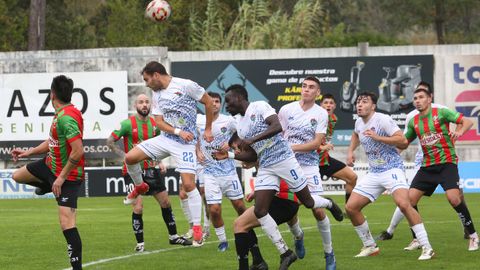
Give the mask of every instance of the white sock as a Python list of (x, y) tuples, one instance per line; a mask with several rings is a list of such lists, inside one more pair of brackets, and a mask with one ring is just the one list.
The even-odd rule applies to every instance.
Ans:
[(322, 240), (325, 253), (331, 253), (333, 250), (332, 243), (331, 238), (332, 240), (330, 226), (330, 222), (328, 216), (326, 216), (323, 220), (319, 221), (317, 221), (317, 227), (322, 237)]
[(396, 228), (401, 221), (404, 217), (404, 216), (400, 209), (397, 207), (394, 212), (393, 216), (392, 216), (390, 224), (388, 228), (387, 227), (387, 231), (389, 234), (393, 234)]
[(477, 232), (473, 232), (475, 233), (469, 235), (469, 236), (471, 239), (474, 238), (478, 238)]
[(422, 247), (431, 248), (431, 246), (429, 242), (428, 236), (423, 223), (419, 223), (411, 227), (411, 228), (414, 232), (418, 241)]
[(199, 191), (195, 187), (192, 191), (188, 192), (187, 191), (188, 200), (188, 204), (190, 212), (192, 222), (194, 226), (202, 224), (201, 223), (202, 204), (202, 200)]
[(302, 236), (303, 232), (301, 228), (299, 223), (299, 219), (297, 217), (297, 222), (293, 225), (289, 225), (289, 228), (292, 234), (296, 239), (300, 239)]
[(127, 170), (135, 185), (139, 185), (143, 183), (142, 170), (139, 162), (135, 164), (131, 165), (126, 165)]
[(288, 249), (288, 247), (282, 237), (278, 229), (277, 225), (273, 219), (268, 213), (267, 215), (261, 218), (258, 218), (259, 223), (260, 223), (263, 230), (274, 244), (279, 252), (281, 254), (285, 253)]
[(188, 198), (180, 201), (180, 202), (182, 209), (183, 212), (189, 224), (192, 224), (192, 220), (189, 207)]
[(365, 221), (363, 224), (354, 227), (359, 237), (363, 243), (364, 246), (366, 247), (371, 246), (375, 246), (376, 245), (374, 240), (369, 229), (368, 223), (365, 219)]
[(314, 201), (314, 207), (312, 208), (330, 208), (332, 207), (332, 203), (331, 201), (324, 198), (320, 196), (313, 195), (312, 197)]
[(215, 228), (215, 232), (220, 242), (226, 242), (227, 240), (225, 232), (225, 228), (226, 227), (222, 226), (218, 228)]

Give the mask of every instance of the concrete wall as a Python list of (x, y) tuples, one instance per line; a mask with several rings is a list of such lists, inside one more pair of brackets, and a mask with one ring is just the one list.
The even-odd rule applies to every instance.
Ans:
[[(68, 72), (91, 71), (111, 71), (128, 70), (129, 96), (129, 108), (132, 109), (133, 96), (141, 92), (151, 93), (145, 86), (139, 73), (147, 61), (155, 60), (165, 64), (168, 68), (170, 63), (176, 61), (240, 60), (257, 59), (280, 59), (303, 58), (334, 57), (406, 55), (432, 54), (436, 57), (446, 55), (480, 55), (480, 44), (456, 45), (401, 46), (368, 47), (364, 45), (357, 47), (306, 49), (245, 50), (241, 51), (216, 51), (194, 52), (169, 52), (166, 47), (107, 48), (101, 49), (25, 52), (14, 52), (0, 53), (0, 73)], [(480, 160), (480, 151), (479, 147), (459, 145), (458, 150), (461, 160)], [(345, 158), (345, 147), (335, 149), (334, 155), (343, 161)], [(405, 153), (407, 161), (412, 161), (414, 146)], [(442, 85), (443, 77), (436, 74), (435, 85)], [(360, 150), (358, 160), (366, 161)], [(441, 90), (436, 96), (441, 99)]]
[[(420, 55), (433, 54), (435, 59), (435, 67), (443, 66), (442, 56), (453, 55), (480, 55), (480, 44), (439, 45), (399, 46), (391, 46), (369, 47), (365, 44), (359, 44), (359, 47), (326, 48), (310, 49), (284, 49), (262, 50), (222, 51), (179, 52), (168, 52), (168, 58), (169, 62), (196, 61), (246, 60), (263, 59), (284, 59), (305, 58), (338, 57), (373, 56), (416, 55)], [(457, 144), (457, 150), (460, 160), (465, 161), (480, 161), (480, 147), (477, 146)], [(436, 86), (435, 96), (437, 100), (445, 100), (445, 94), (446, 88), (441, 91), (441, 86), (445, 85), (444, 74), (439, 73), (440, 68), (436, 68), (434, 85)], [(331, 155), (343, 161), (346, 159), (346, 147), (337, 147)], [(413, 162), (416, 147), (410, 147), (402, 154), (407, 161)], [(363, 151), (357, 151), (357, 160), (360, 162), (366, 162), (366, 158)]]

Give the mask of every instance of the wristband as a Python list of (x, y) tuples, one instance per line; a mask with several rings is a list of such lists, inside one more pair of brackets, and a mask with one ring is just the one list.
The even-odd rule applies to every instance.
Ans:
[(177, 135), (179, 135), (181, 131), (179, 128), (175, 128), (174, 130), (174, 134)]
[(234, 152), (229, 151), (228, 154), (228, 158), (233, 159), (235, 158), (235, 156)]

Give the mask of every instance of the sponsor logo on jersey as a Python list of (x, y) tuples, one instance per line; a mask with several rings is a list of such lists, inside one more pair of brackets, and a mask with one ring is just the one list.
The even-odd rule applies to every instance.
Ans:
[(441, 133), (428, 133), (424, 135), (423, 135), (421, 139), (420, 140), (421, 145), (425, 145), (429, 146), (437, 144), (442, 137), (443, 139), (443, 134)]

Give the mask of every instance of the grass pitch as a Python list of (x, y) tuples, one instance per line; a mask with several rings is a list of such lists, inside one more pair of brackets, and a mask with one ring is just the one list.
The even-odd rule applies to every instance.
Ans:
[[(230, 246), (224, 254), (217, 251), (217, 239), (212, 227), (210, 240), (201, 248), (169, 246), (166, 227), (161, 216), (160, 208), (153, 198), (145, 198), (144, 219), (146, 253), (134, 255), (135, 240), (131, 227), (131, 208), (123, 205), (120, 196), (108, 198), (80, 198), (77, 221), (83, 244), (83, 261), (85, 269), (236, 269), (237, 263), (232, 230), (235, 213), (228, 200), (223, 202), (223, 214)], [(398, 227), (392, 240), (377, 242), (381, 250), (379, 256), (357, 259), (352, 257), (360, 251), (361, 243), (349, 221), (336, 222), (331, 216), (333, 244), (337, 260), (337, 269), (355, 269), (362, 270), (387, 269), (391, 270), (420, 269), (479, 269), (480, 252), (467, 252), (468, 240), (463, 240), (463, 229), (455, 212), (450, 206), (443, 195), (435, 195), (430, 198), (423, 198), (419, 206), (431, 242), (437, 254), (433, 260), (420, 262), (416, 260), (421, 250), (408, 252), (402, 250), (412, 239), (405, 219)], [(56, 204), (53, 199), (26, 199), (24, 200), (0, 200), (0, 269), (64, 269), (69, 267), (64, 237), (59, 228)], [(316, 228), (316, 223), (310, 211), (301, 206), (300, 213), (301, 224), (305, 232), (306, 258), (295, 262), (289, 269), (324, 269), (325, 265), (320, 235)], [(364, 210), (372, 232), (376, 236), (387, 227), (395, 207), (390, 196), (382, 196), (379, 200)], [(256, 229), (263, 255), (271, 269), (277, 269), (279, 264), (279, 256), (273, 245), (260, 229)], [(466, 200), (478, 229), (480, 217), (480, 194), (466, 194)], [(171, 198), (179, 233), (184, 233), (188, 227), (180, 208), (178, 197)], [(280, 228), (285, 239), (293, 250), (293, 241), (287, 226), (283, 225)], [(343, 203), (343, 196), (334, 196), (335, 201)]]

